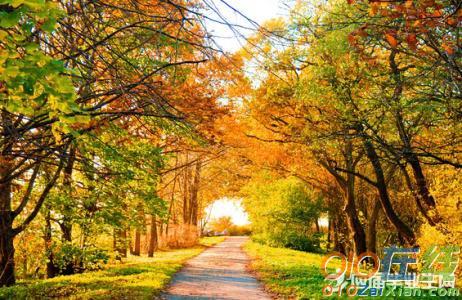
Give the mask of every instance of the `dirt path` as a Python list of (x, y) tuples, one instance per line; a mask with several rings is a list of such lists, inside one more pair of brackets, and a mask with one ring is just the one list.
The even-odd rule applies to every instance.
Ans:
[(246, 270), (246, 266), (250, 261), (248, 257), (241, 248), (242, 244), (248, 239), (244, 237), (230, 237), (223, 242), (206, 250), (201, 254), (188, 262), (186, 266), (180, 272), (176, 274), (170, 286), (167, 290), (161, 297), (163, 299), (243, 299), (247, 300), (254, 299), (272, 299), (269, 295), (265, 293), (261, 285), (252, 274)]

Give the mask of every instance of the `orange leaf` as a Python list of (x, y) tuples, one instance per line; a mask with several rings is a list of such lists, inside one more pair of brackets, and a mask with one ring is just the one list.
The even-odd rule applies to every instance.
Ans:
[(450, 18), (447, 19), (447, 21), (448, 25), (453, 26), (457, 25), (457, 22), (455, 18), (450, 17)]
[(447, 43), (444, 43), (443, 42), (442, 47), (449, 55), (453, 55), (454, 53), (454, 49), (451, 45)]
[(398, 45), (398, 41), (395, 37), (395, 36), (389, 33), (385, 34), (386, 39), (392, 48), (396, 48)]
[(443, 16), (443, 14), (441, 10), (435, 10), (433, 14), (433, 17), (439, 17)]
[(377, 14), (379, 7), (377, 3), (375, 2), (371, 4), (370, 7), (369, 14), (370, 16), (374, 16), (377, 15)]
[(357, 37), (353, 34), (349, 34), (348, 36), (348, 40), (351, 46), (352, 45), (356, 45), (357, 43)]

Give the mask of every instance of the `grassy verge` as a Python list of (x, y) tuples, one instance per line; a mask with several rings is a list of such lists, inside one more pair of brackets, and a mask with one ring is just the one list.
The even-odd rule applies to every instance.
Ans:
[(182, 266), (187, 260), (199, 254), (207, 247), (223, 241), (223, 237), (202, 238), (200, 245), (192, 248), (157, 252), (154, 258), (140, 257), (130, 257), (124, 264), (112, 265), (105, 270), (69, 276), (62, 276), (51, 279), (21, 282), (14, 287), (0, 288), (0, 299), (45, 299), (54, 298), (77, 299), (151, 299), (158, 294), (169, 282), (171, 278)]
[(427, 291), (423, 291), (421, 296), (407, 297), (404, 290), (388, 288), (385, 289), (382, 297), (367, 297), (363, 296), (347, 297), (344, 292), (339, 298), (338, 293), (331, 297), (322, 297), (322, 290), (326, 283), (320, 269), (320, 265), (323, 257), (322, 255), (280, 248), (273, 248), (249, 241), (244, 247), (245, 251), (250, 255), (253, 260), (251, 266), (257, 273), (269, 291), (274, 293), (285, 299), (410, 299), (414, 298), (423, 299), (462, 299), (462, 296), (429, 296)]
[(253, 242), (249, 242), (244, 246), (244, 250), (250, 255), (253, 260), (251, 268), (256, 271), (258, 275), (270, 292), (277, 294), (283, 298), (310, 299), (321, 299), (322, 289), (325, 284), (319, 268), (322, 259), (322, 255), (280, 248), (274, 248)]

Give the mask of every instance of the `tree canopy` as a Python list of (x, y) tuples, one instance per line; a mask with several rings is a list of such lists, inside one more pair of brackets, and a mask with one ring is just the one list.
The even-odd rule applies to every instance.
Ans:
[[(231, 28), (236, 34), (247, 28), (209, 14), (221, 16), (209, 1), (111, 0), (0, 0), (0, 286), (14, 285), (17, 277), (55, 277), (101, 268), (104, 262), (144, 253), (152, 257), (158, 248), (192, 246), (207, 224), (206, 207), (220, 197), (241, 197), (252, 222), (253, 237), (262, 243), (314, 252), (333, 250), (358, 255), (390, 245), (427, 246), (433, 242), (460, 244), (462, 228), (460, 186), (462, 142), (461, 1), (428, 1), (296, 1), (286, 18), (277, 18), (257, 27), (239, 52), (227, 53), (219, 48), (206, 23), (214, 22)], [(226, 218), (213, 225), (220, 229), (232, 226)]]

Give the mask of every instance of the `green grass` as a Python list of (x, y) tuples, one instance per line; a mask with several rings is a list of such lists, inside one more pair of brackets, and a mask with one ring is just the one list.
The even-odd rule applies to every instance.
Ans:
[(140, 257), (130, 257), (123, 264), (111, 265), (105, 270), (69, 276), (62, 276), (51, 279), (20, 282), (16, 286), (5, 288), (0, 288), (0, 299), (48, 299), (52, 298), (71, 299), (150, 299), (159, 294), (170, 281), (171, 277), (178, 271), (187, 260), (199, 254), (207, 247), (223, 241), (224, 237), (201, 238), (201, 244), (192, 248), (157, 252), (154, 258)]
[(275, 248), (252, 242), (248, 242), (244, 247), (245, 251), (254, 259), (250, 267), (256, 271), (258, 275), (270, 292), (277, 294), (282, 298), (313, 299), (320, 299), (322, 294), (322, 289), (325, 285), (324, 278), (320, 272), (320, 266), (323, 255), (315, 254), (281, 248)]
[[(400, 296), (397, 292), (395, 296), (387, 296), (387, 290), (384, 291), (384, 296), (380, 297), (364, 297), (360, 296), (352, 297), (348, 297), (344, 294), (340, 297), (336, 294), (332, 297), (322, 297), (322, 290), (326, 283), (322, 274), (320, 266), (324, 255), (304, 252), (281, 248), (275, 248), (263, 245), (253, 242), (248, 242), (244, 247), (245, 251), (250, 255), (253, 260), (251, 266), (265, 285), (268, 290), (273, 293), (284, 299), (384, 299), (411, 299), (410, 297)], [(418, 299), (462, 299), (462, 296), (456, 297), (431, 297), (424, 294)], [(334, 262), (332, 266), (337, 267)]]

